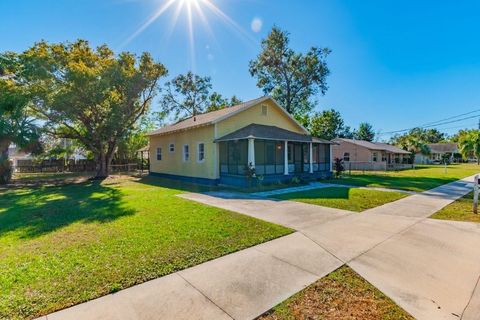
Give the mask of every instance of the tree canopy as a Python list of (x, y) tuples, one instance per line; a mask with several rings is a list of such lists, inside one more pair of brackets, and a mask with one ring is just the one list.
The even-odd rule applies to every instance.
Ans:
[(396, 144), (402, 139), (406, 136), (410, 136), (426, 144), (433, 143), (438, 143), (442, 141), (446, 140), (446, 135), (438, 130), (434, 128), (430, 129), (418, 128), (414, 128), (402, 135), (398, 134), (391, 138), (391, 143)]
[(162, 97), (161, 102), (162, 108), (165, 113), (169, 114), (173, 113), (175, 119), (191, 117), (205, 112), (210, 102), (210, 91), (212, 88), (210, 77), (202, 77), (191, 72), (187, 72), (186, 74), (181, 74), (177, 76), (170, 81), (166, 83), (165, 93)]
[(459, 150), (462, 155), (463, 159), (468, 159), (469, 157), (473, 157), (477, 158), (477, 163), (480, 163), (480, 130), (473, 129), (471, 130), (463, 130), (459, 132), (458, 139), (458, 144)]
[(2, 53), (0, 56), (0, 183), (7, 183), (11, 177), (11, 172), (10, 163), (8, 159), (8, 147), (13, 143), (19, 148), (25, 151), (36, 152), (40, 151), (40, 143), (39, 145), (40, 131), (35, 120), (31, 115), (31, 100), (29, 91), (26, 84), (17, 80), (16, 75), (21, 67), (18, 55), (13, 53)]
[(249, 68), (250, 74), (257, 79), (257, 86), (263, 90), (264, 94), (270, 95), (276, 100), (290, 113), (297, 117), (308, 113), (313, 109), (312, 96), (318, 93), (324, 94), (327, 90), (327, 86), (326, 79), (329, 74), (329, 70), (327, 66), (326, 59), (330, 52), (329, 48), (323, 48), (311, 47), (305, 54), (296, 52), (289, 47), (289, 33), (274, 26), (267, 38), (262, 41), (260, 54), (254, 60), (250, 61)]
[(355, 130), (354, 135), (355, 139), (359, 140), (363, 140), (372, 142), (375, 138), (375, 133), (373, 129), (372, 125), (366, 122), (362, 122), (359, 126), (358, 130)]
[(45, 128), (51, 135), (78, 140), (85, 148), (93, 153), (98, 166), (97, 177), (107, 177), (110, 163), (120, 140), (125, 137), (139, 119), (147, 112), (158, 89), (158, 80), (167, 74), (166, 68), (160, 63), (155, 62), (147, 52), (138, 57), (132, 53), (124, 52), (117, 55), (105, 45), (92, 49), (87, 41), (79, 40), (73, 43), (51, 44), (41, 41), (20, 55), (23, 69), (17, 76), (30, 84), (35, 103), (32, 108), (37, 116), (45, 121)]
[(352, 134), (349, 127), (344, 125), (344, 121), (340, 113), (333, 109), (329, 109), (315, 114), (309, 118), (308, 127), (312, 135), (318, 137), (329, 140), (339, 137), (344, 138), (352, 138)]
[(230, 99), (223, 97), (220, 93), (216, 92), (214, 92), (210, 95), (209, 100), (209, 104), (206, 109), (205, 112), (209, 112), (224, 109), (224, 108), (240, 104), (243, 102), (234, 95)]

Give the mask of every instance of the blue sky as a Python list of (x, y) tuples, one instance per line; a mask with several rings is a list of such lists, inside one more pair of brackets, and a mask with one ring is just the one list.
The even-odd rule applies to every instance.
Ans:
[[(327, 61), (332, 74), (328, 78), (329, 89), (325, 96), (318, 96), (318, 109), (335, 108), (341, 112), (349, 126), (355, 127), (362, 121), (371, 122), (375, 129), (384, 132), (416, 126), (480, 108), (480, 25), (478, 21), (479, 1), (338, 1), (320, 0), (315, 1), (267, 0), (209, 0), (234, 22), (235, 26), (220, 17), (200, 1), (209, 29), (196, 11), (192, 10), (193, 50), (189, 42), (188, 11), (182, 7), (175, 27), (172, 22), (179, 0), (135, 38), (126, 42), (167, 0), (18, 0), (0, 2), (0, 51), (12, 50), (20, 52), (42, 38), (53, 43), (81, 38), (90, 40), (93, 45), (106, 44), (116, 50), (126, 50), (138, 53), (149, 51), (157, 59), (166, 65), (171, 77), (193, 68), (197, 74), (211, 76), (214, 89), (227, 96), (236, 95), (245, 100), (262, 95), (248, 72), (248, 62), (258, 54), (261, 41), (274, 24), (291, 33), (291, 47), (303, 52), (312, 46), (328, 47), (333, 51)], [(439, 126), (441, 130), (451, 133), (462, 127), (476, 127), (478, 119)], [(252, 20), (257, 20), (256, 28), (252, 28)]]

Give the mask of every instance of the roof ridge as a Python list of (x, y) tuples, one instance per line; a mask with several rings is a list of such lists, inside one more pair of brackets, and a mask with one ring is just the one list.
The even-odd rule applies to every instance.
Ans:
[[(152, 135), (186, 129), (202, 125), (206, 125), (211, 124), (224, 116), (228, 115), (242, 109), (255, 105), (263, 100), (272, 98), (268, 96), (264, 96), (246, 101), (239, 104), (208, 112), (195, 115), (164, 126), (153, 131), (147, 134)], [(173, 129), (174, 127), (178, 127), (177, 129)]]

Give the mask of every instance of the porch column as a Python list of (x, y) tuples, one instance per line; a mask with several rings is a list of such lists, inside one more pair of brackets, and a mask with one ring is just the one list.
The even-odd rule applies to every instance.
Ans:
[(285, 140), (284, 143), (284, 175), (288, 175), (289, 174), (288, 165), (288, 141)]
[(254, 142), (254, 138), (248, 138), (248, 161), (247, 165), (249, 165), (251, 164), (254, 169), (255, 167), (255, 153)]
[(311, 141), (309, 144), (309, 163), (310, 165), (309, 169), (309, 173), (312, 174), (313, 172), (313, 145)]

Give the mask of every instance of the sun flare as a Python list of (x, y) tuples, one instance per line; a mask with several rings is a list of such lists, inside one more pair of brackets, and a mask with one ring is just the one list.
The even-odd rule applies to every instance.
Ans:
[(217, 6), (212, 0), (162, 0), (151, 16), (142, 24), (122, 43), (122, 47), (126, 46), (161, 17), (171, 11), (170, 22), (166, 31), (167, 40), (169, 39), (174, 30), (181, 15), (186, 16), (186, 26), (188, 34), (188, 39), (190, 50), (191, 69), (195, 69), (195, 40), (194, 31), (199, 30), (193, 27), (197, 19), (215, 44), (216, 40), (214, 34), (210, 26), (209, 21), (212, 17), (219, 19), (227, 26), (231, 29), (244, 40), (251, 44), (255, 44), (256, 41), (240, 26)]

